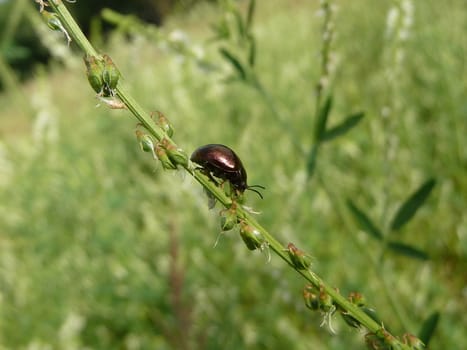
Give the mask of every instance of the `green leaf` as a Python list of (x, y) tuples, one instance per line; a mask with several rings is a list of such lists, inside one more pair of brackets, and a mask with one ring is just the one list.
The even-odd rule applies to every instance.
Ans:
[(330, 111), (332, 107), (332, 96), (328, 96), (324, 104), (321, 108), (319, 112), (317, 117), (314, 131), (315, 133), (315, 142), (321, 142), (325, 133), (328, 118)]
[(420, 260), (428, 260), (429, 258), (428, 254), (421, 250), (410, 245), (403, 243), (395, 241), (392, 241), (388, 242), (388, 248), (394, 252), (401, 255), (412, 258)]
[(435, 179), (432, 178), (428, 180), (407, 199), (401, 206), (396, 213), (392, 221), (391, 226), (391, 230), (398, 230), (412, 218), (415, 214), (417, 210), (421, 207), (428, 197), (436, 183)]
[(368, 216), (352, 202), (349, 198), (347, 201), (347, 205), (357, 222), (360, 228), (369, 234), (374, 238), (379, 239), (377, 240), (382, 240), (383, 237), (381, 232)]
[(248, 7), (248, 10), (246, 20), (246, 27), (248, 32), (249, 32), (252, 24), (254, 13), (256, 5), (256, 1), (254, 0), (250, 0)]
[(319, 143), (314, 145), (313, 145), (309, 153), (307, 160), (307, 174), (310, 178), (313, 173), (316, 166), (316, 162), (319, 148)]
[(243, 66), (238, 58), (234, 56), (231, 52), (224, 48), (220, 48), (220, 52), (231, 64), (234, 68), (238, 74), (239, 78), (242, 80), (246, 80), (246, 72)]
[(354, 127), (362, 120), (364, 116), (364, 112), (361, 112), (354, 114), (347, 117), (344, 121), (337, 125), (325, 131), (325, 132), (322, 138), (322, 141), (329, 141), (335, 138), (344, 134)]
[(418, 337), (424, 343), (425, 347), (428, 347), (429, 342), (433, 335), (439, 322), (440, 315), (441, 314), (437, 311), (431, 314), (423, 323)]
[(225, 20), (223, 20), (215, 24), (210, 25), (212, 30), (215, 34), (213, 40), (227, 40), (229, 39), (231, 35), (229, 27)]
[(241, 38), (245, 38), (247, 33), (245, 26), (244, 20), (241, 14), (238, 10), (239, 9), (234, 9), (236, 10), (232, 11), (233, 16), (234, 16), (237, 27), (237, 31), (239, 35)]
[(249, 65), (252, 67), (254, 67), (256, 59), (256, 45), (255, 40), (253, 36), (251, 36), (249, 42), (249, 53), (248, 57)]

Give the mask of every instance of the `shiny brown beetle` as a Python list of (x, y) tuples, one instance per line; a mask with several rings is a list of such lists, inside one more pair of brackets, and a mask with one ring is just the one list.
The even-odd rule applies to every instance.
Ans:
[(234, 189), (238, 191), (241, 194), (248, 189), (258, 194), (263, 200), (262, 194), (254, 188), (266, 189), (262, 186), (259, 185), (247, 186), (247, 173), (240, 159), (233, 150), (228, 147), (221, 144), (207, 144), (196, 149), (192, 154), (190, 158), (191, 161), (201, 166), (202, 170), (214, 181), (213, 176), (223, 180), (228, 180)]

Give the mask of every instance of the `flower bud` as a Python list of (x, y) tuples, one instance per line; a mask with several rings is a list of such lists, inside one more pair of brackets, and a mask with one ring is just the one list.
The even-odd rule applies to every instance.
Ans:
[(41, 9), (40, 11), (46, 21), (49, 28), (55, 31), (61, 31), (65, 36), (67, 39), (69, 45), (71, 41), (72, 40), (70, 36), (60, 20), (57, 15), (57, 14), (46, 11), (43, 10), (43, 2), (41, 5)]
[(136, 130), (136, 135), (137, 139), (140, 144), (141, 148), (144, 152), (152, 152), (154, 148), (154, 145), (152, 140), (150, 136), (144, 133), (139, 130)]
[(172, 137), (174, 132), (174, 130), (172, 126), (168, 120), (162, 112), (157, 111), (158, 116), (157, 125), (163, 129), (169, 137)]
[(243, 202), (243, 199), (239, 191), (238, 191), (233, 187), (231, 182), (229, 181), (221, 181), (220, 184), (221, 188), (224, 192), (226, 196), (232, 199), (236, 202), (240, 204), (244, 203)]
[(303, 295), (305, 303), (306, 306), (310, 309), (315, 311), (319, 309), (319, 301), (318, 296), (314, 293), (315, 289), (312, 285), (308, 285), (304, 288), (303, 293)]
[(159, 144), (157, 144), (154, 150), (157, 157), (161, 162), (164, 169), (171, 170), (178, 168), (174, 165), (168, 156), (166, 150)]
[(364, 297), (361, 293), (357, 292), (351, 292), (348, 298), (350, 302), (357, 306), (362, 307), (366, 305), (366, 302)]
[(347, 312), (341, 311), (341, 315), (345, 322), (350, 326), (356, 328), (360, 328), (361, 324), (361, 323)]
[(103, 58), (104, 64), (104, 68), (102, 73), (102, 77), (105, 84), (111, 95), (113, 94), (113, 90), (116, 88), (120, 77), (120, 73), (110, 57), (104, 53)]
[(44, 10), (41, 13), (43, 17), (46, 21), (49, 28), (55, 31), (59, 31), (61, 30), (63, 26), (57, 14), (49, 12)]
[(96, 93), (101, 93), (104, 87), (104, 83), (102, 75), (104, 68), (103, 63), (98, 60), (96, 56), (86, 55), (83, 57), (85, 63), (87, 71), (87, 77), (90, 84)]
[(386, 347), (382, 348), (397, 349), (396, 346), (398, 346), (399, 340), (396, 338), (385, 329), (382, 327), (375, 332), (375, 334), (382, 342)]
[(267, 243), (262, 234), (255, 228), (245, 223), (242, 223), (240, 227), (240, 234), (244, 242), (249, 250), (263, 249), (267, 244)]
[(297, 248), (293, 243), (289, 243), (287, 247), (287, 251), (291, 261), (295, 268), (301, 270), (305, 270), (309, 268), (311, 264), (311, 260), (310, 256), (306, 255), (303, 251)]
[(335, 310), (335, 308), (332, 297), (327, 293), (325, 292), (324, 288), (321, 287), (320, 290), (319, 298), (320, 310), (324, 311), (325, 312), (329, 312)]
[(387, 348), (381, 339), (379, 339), (377, 335), (374, 333), (370, 332), (365, 335), (365, 340), (366, 344), (369, 349), (377, 350), (381, 349), (385, 349)]
[(416, 350), (420, 350), (425, 349), (425, 345), (420, 339), (413, 335), (408, 333), (407, 333), (402, 336), (402, 337), (404, 344), (406, 344), (412, 347), (412, 349)]
[(228, 231), (234, 228), (238, 221), (236, 212), (235, 210), (231, 208), (231, 209), (223, 211), (223, 215), (221, 218), (221, 227), (222, 231)]
[(166, 150), (169, 157), (172, 162), (177, 165), (177, 164), (187, 168), (188, 165), (188, 157), (187, 155), (182, 149), (178, 148), (172, 143), (167, 139), (164, 138), (161, 142), (161, 146)]

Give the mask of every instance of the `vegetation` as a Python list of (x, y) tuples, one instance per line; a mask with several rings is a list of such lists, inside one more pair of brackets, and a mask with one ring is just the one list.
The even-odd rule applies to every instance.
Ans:
[[(256, 218), (285, 245), (290, 241), (313, 256), (312, 269), (345, 294), (358, 291), (392, 334), (412, 333), (429, 342), (431, 348), (461, 348), (466, 345), (465, 327), (466, 215), (466, 153), (464, 145), (466, 122), (465, 20), (462, 1), (415, 3), (411, 1), (386, 2), (372, 7), (367, 0), (345, 3), (335, 12), (321, 5), (299, 0), (287, 5), (281, 1), (258, 2), (251, 25), (241, 32), (236, 15), (249, 13), (246, 7), (200, 5), (187, 15), (174, 18), (162, 29), (146, 28), (122, 19), (104, 49), (118, 65), (125, 85), (147, 111), (161, 110), (175, 127), (174, 140), (187, 151), (208, 143), (223, 143), (235, 149), (247, 169), (250, 183), (267, 187), (264, 201), (247, 194), (247, 204), (262, 212)], [(0, 161), (0, 242), (0, 345), (5, 348), (129, 348), (193, 348), (338, 349), (363, 348), (364, 337), (336, 316), (322, 328), (323, 314), (308, 311), (301, 295), (305, 283), (277, 257), (247, 250), (235, 230), (221, 235), (217, 210), (209, 210), (203, 190), (181, 171), (168, 172), (141, 151), (133, 132), (140, 128), (127, 110), (109, 110), (103, 101), (95, 100), (85, 78), (82, 58), (67, 48), (63, 34), (43, 31), (41, 36), (57, 59), (50, 67), (37, 69), (35, 81), (0, 95), (2, 109)], [(109, 23), (116, 15), (108, 11), (104, 17)], [(364, 338), (371, 347), (371, 335)], [(46, 26), (37, 23), (36, 31)]]

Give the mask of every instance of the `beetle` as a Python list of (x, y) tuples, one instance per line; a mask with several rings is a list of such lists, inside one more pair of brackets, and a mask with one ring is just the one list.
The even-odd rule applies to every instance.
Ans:
[(247, 186), (247, 173), (240, 159), (233, 150), (226, 146), (221, 144), (207, 144), (196, 149), (192, 154), (190, 158), (191, 161), (201, 166), (201, 169), (214, 181), (213, 176), (223, 180), (228, 180), (234, 189), (241, 194), (246, 190), (250, 190), (256, 193), (263, 199), (262, 194), (254, 188), (266, 189), (260, 185)]

